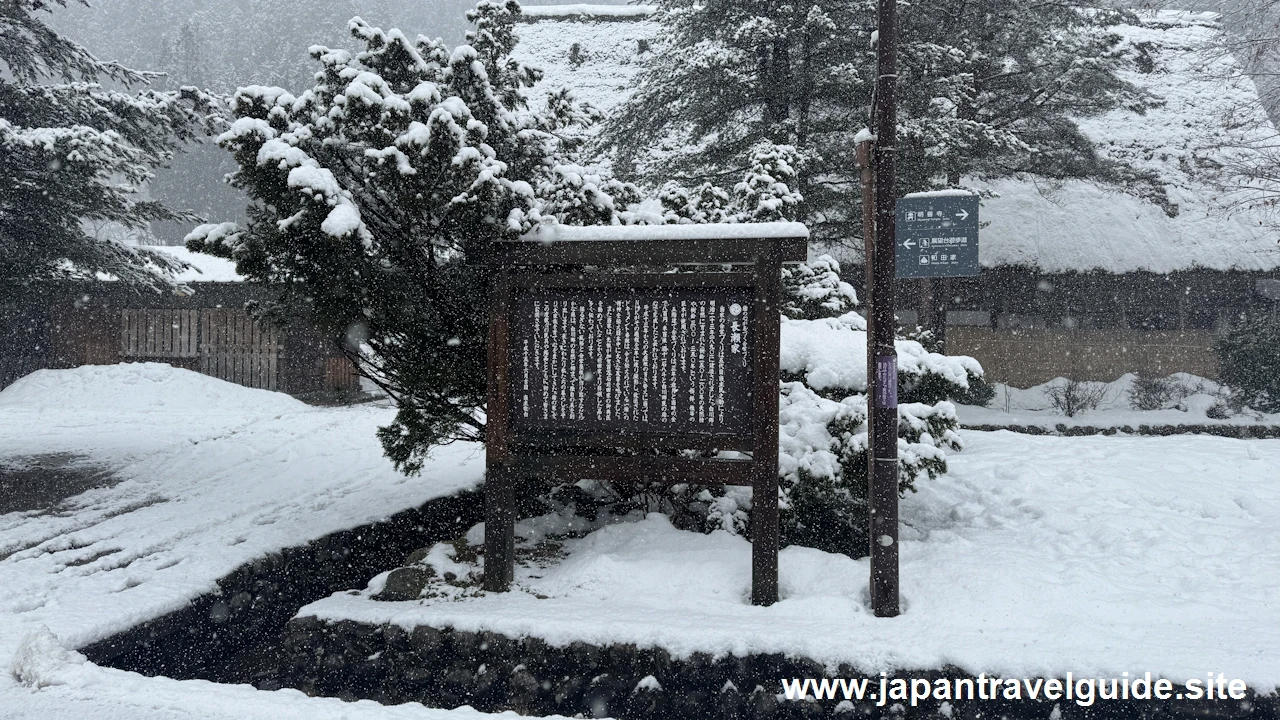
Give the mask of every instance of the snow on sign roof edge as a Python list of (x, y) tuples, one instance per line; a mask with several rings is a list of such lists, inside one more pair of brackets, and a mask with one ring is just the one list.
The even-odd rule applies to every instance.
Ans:
[(947, 189), (909, 193), (902, 196), (902, 199), (908, 199), (938, 197), (970, 197), (977, 194), (968, 190), (954, 189)]
[(596, 17), (604, 17), (625, 18), (646, 17), (657, 12), (657, 7), (650, 5), (620, 5), (578, 4), (563, 4), (561, 5), (522, 5), (522, 13), (526, 18), (535, 19), (549, 18)]
[(558, 241), (672, 241), (708, 239), (734, 239), (809, 238), (809, 231), (804, 224), (796, 222), (772, 222), (768, 223), (729, 223), (605, 226), (576, 226), (548, 224), (522, 236), (520, 240), (548, 243)]

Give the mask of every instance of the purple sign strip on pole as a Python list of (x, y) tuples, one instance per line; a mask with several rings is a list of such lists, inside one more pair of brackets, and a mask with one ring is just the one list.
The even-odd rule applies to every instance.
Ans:
[(881, 356), (876, 359), (876, 368), (875, 407), (886, 408), (896, 407), (898, 403), (897, 396), (897, 365), (895, 356)]

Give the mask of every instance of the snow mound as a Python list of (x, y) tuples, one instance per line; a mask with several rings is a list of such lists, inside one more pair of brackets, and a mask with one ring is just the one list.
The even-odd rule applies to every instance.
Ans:
[[(781, 326), (780, 368), (785, 372), (804, 376), (809, 385), (818, 390), (838, 388), (856, 392), (866, 390), (866, 342), (865, 319), (852, 312), (838, 318), (804, 319), (785, 319)], [(947, 356), (926, 351), (917, 341), (899, 339), (895, 342), (900, 373), (910, 376), (921, 376), (931, 371), (962, 387), (968, 387), (968, 375), (982, 375), (981, 365), (973, 358), (966, 356)]]
[(10, 668), (12, 676), (20, 683), (31, 687), (38, 688), (63, 683), (57, 677), (60, 670), (69, 665), (83, 664), (86, 660), (85, 656), (64, 646), (57, 636), (52, 633), (47, 626), (41, 625), (25, 637), (19, 645)]
[(148, 412), (212, 413), (247, 412), (257, 415), (303, 410), (306, 405), (283, 393), (244, 387), (192, 371), (160, 363), (124, 363), (115, 365), (89, 365), (64, 370), (39, 370), (20, 379), (0, 392), (0, 407), (92, 411), (119, 413), (143, 411)]
[[(1280, 413), (1266, 414), (1246, 408), (1231, 409), (1228, 389), (1212, 380), (1187, 373), (1176, 373), (1162, 380), (1169, 392), (1161, 408), (1144, 410), (1134, 408), (1130, 403), (1139, 376), (1127, 373), (1112, 382), (1084, 381), (1082, 386), (1086, 392), (1097, 394), (1097, 408), (1086, 408), (1073, 417), (1068, 417), (1055, 407), (1051, 395), (1055, 388), (1063, 388), (1069, 381), (1060, 377), (1048, 382), (1024, 389), (998, 384), (993, 385), (994, 396), (986, 407), (962, 405), (958, 411), (961, 422), (969, 426), (1034, 426), (1050, 429), (1058, 425), (1120, 428), (1141, 426), (1218, 425), (1244, 426), (1253, 425), (1280, 425)], [(1211, 410), (1225, 411), (1225, 415), (1211, 414)]]

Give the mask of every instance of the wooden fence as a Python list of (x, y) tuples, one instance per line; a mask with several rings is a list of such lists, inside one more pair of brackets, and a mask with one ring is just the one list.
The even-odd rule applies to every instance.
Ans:
[(60, 285), (44, 300), (0, 307), (0, 389), (34, 370), (148, 361), (168, 364), (246, 386), (294, 394), (323, 402), (359, 393), (359, 379), (350, 361), (324, 332), (296, 321), (271, 330), (258, 326), (244, 308), (247, 302), (271, 298), (271, 290), (238, 283), (201, 283), (194, 295), (136, 293), (109, 283)]
[(168, 308), (128, 308), (120, 310), (120, 356), (126, 361), (160, 361), (195, 370), (214, 377), (250, 387), (272, 390), (278, 389), (282, 346), (277, 331), (260, 327), (245, 310), (228, 308), (179, 309)]

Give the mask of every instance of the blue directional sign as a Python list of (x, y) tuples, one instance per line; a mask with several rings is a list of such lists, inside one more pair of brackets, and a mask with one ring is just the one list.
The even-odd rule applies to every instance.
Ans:
[(925, 194), (898, 199), (896, 206), (896, 278), (918, 278), (975, 276), (979, 274), (978, 249), (979, 226), (978, 221), (978, 196), (969, 194)]

